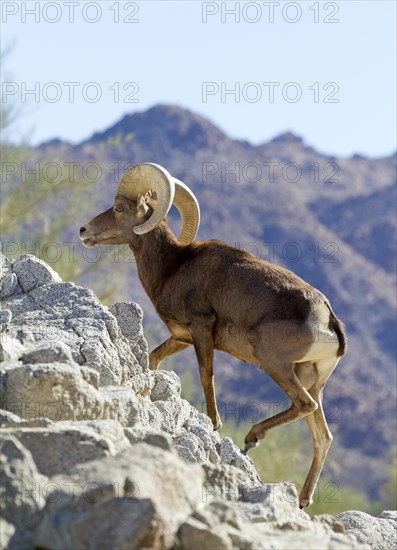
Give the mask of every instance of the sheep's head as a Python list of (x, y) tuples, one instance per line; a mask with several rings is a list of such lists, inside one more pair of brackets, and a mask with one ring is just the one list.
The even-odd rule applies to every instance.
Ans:
[(182, 218), (182, 227), (179, 239), (182, 244), (187, 244), (194, 239), (198, 229), (200, 218), (200, 213), (198, 203), (194, 195), (185, 184), (173, 177), (163, 168), (155, 164), (147, 163), (136, 166), (124, 175), (119, 186), (113, 207), (97, 216), (86, 225), (80, 229), (80, 237), (86, 247), (101, 244), (131, 244), (137, 235), (142, 235), (151, 231), (160, 224), (173, 204), (178, 208)]
[(80, 237), (84, 245), (88, 247), (97, 245), (114, 244), (126, 244), (131, 242), (135, 235), (134, 229), (143, 223), (147, 214), (150, 210), (148, 205), (143, 196), (136, 202), (133, 201), (119, 194), (115, 199), (113, 207), (95, 217), (90, 222), (80, 229)]

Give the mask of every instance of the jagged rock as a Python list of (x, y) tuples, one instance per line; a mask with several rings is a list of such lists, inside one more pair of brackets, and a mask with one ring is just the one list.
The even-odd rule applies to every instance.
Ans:
[(179, 434), (183, 426), (189, 418), (191, 405), (186, 401), (176, 396), (172, 396), (166, 401), (159, 400), (154, 402), (154, 404), (161, 414), (161, 423), (160, 428), (164, 431), (174, 436)]
[(48, 342), (42, 341), (36, 343), (23, 352), (20, 358), (24, 364), (51, 363), (55, 362), (59, 363), (68, 362), (73, 362), (72, 355), (69, 346), (62, 342), (49, 344)]
[(136, 428), (125, 428), (124, 433), (131, 443), (136, 443), (141, 442), (156, 446), (170, 451), (175, 450), (171, 437), (166, 434), (162, 432), (157, 431), (152, 428), (144, 427), (138, 427)]
[(184, 433), (175, 437), (174, 439), (175, 447), (180, 458), (182, 458), (185, 462), (194, 463), (204, 463), (207, 459), (207, 455), (204, 449), (204, 446), (201, 440), (195, 435), (183, 430)]
[(322, 524), (330, 527), (332, 531), (336, 532), (345, 533), (345, 529), (342, 523), (339, 522), (334, 516), (327, 514), (321, 514), (319, 515), (313, 516), (312, 519), (314, 522), (318, 522)]
[(58, 274), (49, 266), (46, 263), (32, 255), (28, 254), (24, 254), (12, 263), (12, 269), (17, 277), (20, 286), (24, 292), (28, 292), (34, 289), (50, 283), (59, 283), (63, 281)]
[(160, 432), (158, 433), (152, 432), (154, 433), (148, 433), (145, 438), (143, 442), (148, 443), (146, 444), (157, 446), (168, 451), (172, 451), (174, 447), (173, 446), (172, 439), (167, 435)]
[[(203, 464), (203, 468), (205, 473), (205, 482), (203, 485), (203, 502), (205, 503), (211, 500), (216, 499), (222, 501), (234, 500), (236, 501), (245, 498), (247, 492), (253, 488), (251, 481), (242, 470), (233, 466), (227, 465), (221, 463), (215, 464)], [(257, 487), (263, 487), (258, 483)]]
[(116, 302), (110, 307), (110, 311), (117, 320), (123, 335), (126, 337), (131, 346), (136, 346), (140, 339), (144, 337), (142, 325), (143, 315), (142, 309), (139, 305), (132, 302)]
[(237, 467), (241, 469), (248, 477), (254, 485), (260, 483), (260, 479), (254, 467), (251, 459), (247, 456), (242, 454), (241, 450), (236, 446), (230, 438), (224, 437), (220, 443), (220, 455), (221, 459), (224, 463), (232, 465)]
[(80, 366), (80, 371), (82, 376), (85, 381), (96, 389), (99, 389), (99, 381), (100, 379), (99, 374), (95, 369), (82, 365), (84, 366)]
[(123, 426), (133, 426), (139, 423), (142, 417), (142, 411), (140, 410), (142, 406), (136, 393), (130, 387), (108, 386), (102, 386), (99, 391), (106, 401), (107, 413), (108, 418), (115, 420)]
[(221, 439), (219, 433), (213, 430), (212, 423), (209, 429), (205, 429), (201, 424), (194, 424), (187, 422), (185, 425), (186, 432), (189, 433), (189, 432), (198, 437), (201, 441), (205, 450), (207, 462), (208, 461), (215, 464), (220, 461), (220, 457), (218, 453), (218, 449), (220, 448), (220, 443)]
[(190, 414), (185, 424), (185, 429), (193, 431), (195, 427), (200, 427), (205, 430), (205, 432), (210, 434), (214, 441), (218, 443), (221, 439), (218, 432), (214, 431), (212, 422), (209, 417), (205, 414), (200, 412), (194, 407), (190, 405)]
[(105, 413), (105, 401), (100, 392), (85, 380), (78, 366), (54, 362), (49, 364), (39, 364), (27, 365), (11, 364), (8, 368), (2, 369), (3, 390), (1, 400), (1, 407), (16, 414), (23, 418), (28, 419), (43, 416), (53, 420), (82, 420), (103, 418)]
[[(40, 547), (66, 550), (80, 548), (111, 548), (115, 550), (124, 548), (139, 549), (144, 548), (165, 549), (173, 547), (174, 533), (201, 501), (201, 486), (203, 479), (202, 469), (198, 466), (189, 466), (180, 461), (175, 454), (159, 447), (142, 443), (138, 443), (113, 457), (95, 461), (75, 467), (71, 473), (74, 485), (74, 498), (72, 502), (67, 492), (63, 492), (55, 502), (48, 502), (42, 514), (42, 520), (36, 532), (34, 543)], [(59, 476), (54, 479), (60, 487), (69, 482), (69, 478)], [(87, 487), (92, 488), (87, 493)]]
[(16, 422), (9, 421), (5, 427), (10, 428), (26, 428), (24, 427), (33, 428), (46, 427), (51, 425), (53, 422), (52, 420), (46, 417), (35, 417), (28, 419), (21, 419)]
[[(61, 328), (61, 340), (65, 330), (67, 337), (66, 342), (72, 349), (73, 357), (78, 363), (95, 368), (101, 373), (101, 384), (119, 383), (126, 382), (131, 374), (141, 372), (141, 368), (130, 350), (128, 343), (122, 336), (115, 319), (102, 305), (92, 292), (70, 283), (64, 283), (55, 285), (48, 285), (32, 291), (29, 295), (35, 302), (53, 316), (55, 311), (55, 328)], [(63, 325), (58, 327), (61, 320)]]
[(397, 511), (384, 511), (376, 518), (366, 513), (358, 511), (347, 511), (341, 513), (336, 516), (337, 520), (343, 524), (347, 533), (353, 534), (362, 545), (367, 545), (375, 550), (387, 550), (397, 547)]
[(6, 273), (1, 280), (0, 294), (0, 298), (6, 298), (14, 294), (18, 289), (18, 282), (16, 274), (11, 272), (12, 273)]
[(6, 298), (14, 294), (20, 290), (18, 286), (18, 282), (16, 274), (12, 272), (11, 266), (11, 262), (0, 252), (0, 299)]
[(5, 518), (10, 519), (14, 513), (26, 511), (37, 510), (44, 505), (44, 501), (40, 492), (35, 490), (34, 484), (36, 480), (43, 481), (37, 470), (31, 454), (18, 440), (10, 434), (4, 433), (0, 442), (0, 457), (2, 489), (2, 497), (0, 500), (0, 507)]
[(12, 314), (10, 310), (5, 309), (0, 311), (0, 332), (6, 332), (10, 324), (12, 318)]
[(5, 533), (1, 532), (2, 543), (4, 544), (3, 535), (8, 541), (4, 548), (14, 549), (30, 547), (32, 532), (38, 521), (38, 511), (44, 507), (45, 502), (42, 490), (46, 480), (37, 470), (31, 454), (17, 439), (11, 436), (3, 435), (0, 442), (0, 478), (1, 482), (0, 509), (2, 518), (8, 523), (12, 524), (12, 528), (8, 525), (4, 524)]
[(0, 298), (5, 298), (14, 294), (18, 289), (18, 282), (16, 274), (11, 272), (12, 273), (6, 273), (1, 280), (0, 294)]
[(135, 393), (144, 396), (150, 396), (153, 386), (153, 379), (150, 372), (144, 372), (136, 374), (130, 379), (129, 384)]
[(160, 370), (158, 371), (153, 371), (152, 376), (154, 381), (154, 385), (150, 394), (152, 401), (166, 400), (175, 395), (179, 396), (181, 391), (181, 383), (179, 378), (175, 372), (169, 371)]
[(138, 304), (131, 302), (120, 302), (112, 304), (109, 311), (114, 315), (118, 322), (122, 333), (126, 338), (129, 343), (132, 352), (142, 366), (148, 367), (148, 344), (143, 332), (142, 319), (143, 321), (143, 313), (142, 309)]
[(210, 432), (198, 425), (194, 425), (189, 429), (184, 428), (180, 429), (179, 434), (174, 437), (174, 442), (178, 455), (187, 462), (194, 463), (217, 463), (221, 460), (217, 450), (219, 444), (220, 438), (218, 433), (213, 431), (212, 426)]
[(132, 444), (140, 442), (145, 442), (146, 438), (150, 435), (158, 434), (160, 433), (165, 436), (171, 439), (170, 437), (162, 432), (157, 430), (150, 426), (146, 426), (138, 425), (134, 427), (128, 427), (124, 428), (124, 432), (127, 438)]
[(115, 454), (130, 445), (124, 434), (122, 427), (115, 421), (106, 420), (104, 421), (57, 422), (45, 427), (21, 427), (5, 428), (1, 431), (3, 436), (12, 436), (29, 450), (40, 473), (49, 476), (64, 473), (68, 473), (78, 464), (84, 463), (95, 459)]
[(62, 510), (59, 517), (46, 517), (36, 532), (35, 543), (39, 548), (50, 548), (54, 550), (65, 550), (110, 548), (116, 550), (140, 550), (144, 549), (159, 550), (171, 548), (173, 539), (173, 534), (167, 522), (163, 520), (154, 507), (150, 499), (142, 499), (138, 502), (131, 501), (132, 497), (127, 494), (115, 498), (112, 488), (99, 486), (101, 499), (98, 503), (96, 493), (87, 493), (86, 498), (78, 502), (79, 506), (70, 510)]
[(7, 333), (0, 332), (0, 362), (10, 362), (18, 360), (21, 356), (23, 352), (24, 348), (18, 339), (13, 337)]
[(228, 533), (228, 528), (223, 525), (217, 525), (215, 529), (208, 525), (200, 519), (193, 516), (188, 521), (183, 524), (178, 533), (178, 537), (181, 543), (182, 548), (192, 550), (204, 550), (213, 548), (219, 550), (233, 550), (232, 543)]
[(4, 519), (0, 516), (0, 534), (1, 532), (0, 541), (0, 550), (8, 550), (12, 549), (12, 539), (14, 535), (16, 530), (15, 526)]
[(0, 426), (4, 426), (8, 424), (18, 424), (21, 422), (21, 418), (17, 415), (11, 412), (6, 410), (0, 409)]
[(361, 549), (366, 547), (358, 545), (355, 538), (341, 532), (340, 523), (333, 529), (332, 525), (312, 522), (309, 516), (298, 508), (298, 494), (289, 484), (269, 484), (256, 489), (257, 495), (254, 503), (238, 502), (238, 491), (234, 495), (234, 499), (224, 500), (212, 500), (199, 506), (187, 521), (181, 525), (178, 535), (182, 548), (188, 550), (204, 550), (213, 548), (231, 550), (235, 548), (260, 549), (301, 549), (317, 550), (321, 548), (338, 549)]
[(112, 386), (102, 386), (99, 391), (106, 401), (105, 410), (108, 417), (118, 421), (124, 426), (128, 427), (132, 427), (137, 425), (150, 427), (153, 429), (159, 429), (162, 419), (160, 413), (149, 398), (140, 395), (134, 392), (132, 388), (128, 387)]
[[(129, 305), (128, 322), (133, 326), (139, 326), (139, 336), (130, 342), (122, 333), (115, 317), (104, 307), (90, 290), (79, 287), (72, 283), (62, 283), (53, 270), (43, 262), (30, 255), (26, 255), (11, 263), (1, 257), (3, 267), (2, 290), (0, 294), (3, 309), (7, 309), (12, 317), (7, 338), (14, 338), (11, 342), (16, 351), (10, 352), (4, 343), (3, 359), (8, 361), (20, 358), (22, 349), (16, 349), (15, 338), (25, 348), (41, 341), (43, 347), (35, 353), (38, 361), (40, 353), (48, 355), (50, 349), (61, 342), (69, 348), (74, 362), (93, 368), (100, 373), (101, 384), (127, 384), (133, 376), (147, 371), (147, 345), (142, 333), (141, 320), (142, 314), (138, 306)], [(143, 379), (135, 384), (140, 387), (143, 393), (148, 393), (149, 379)], [(10, 285), (7, 281), (12, 275), (16, 280), (17, 274), (21, 285)], [(129, 337), (131, 333), (125, 327), (124, 331)], [(133, 353), (133, 349), (137, 351), (137, 356)], [(124, 310), (121, 306), (117, 310)]]

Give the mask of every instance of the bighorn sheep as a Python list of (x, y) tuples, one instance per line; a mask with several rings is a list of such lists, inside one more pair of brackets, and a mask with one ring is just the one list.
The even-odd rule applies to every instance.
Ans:
[[(196, 353), (209, 416), (215, 429), (221, 426), (215, 398), (213, 367), (213, 349), (225, 351), (246, 362), (256, 364), (268, 373), (290, 398), (291, 405), (289, 409), (254, 425), (245, 438), (245, 453), (269, 432), (277, 427), (305, 417), (311, 430), (314, 447), (314, 455), (310, 470), (300, 494), (300, 507), (309, 506), (332, 439), (323, 411), (322, 402), (323, 387), (346, 349), (346, 339), (342, 323), (337, 319), (324, 295), (290, 271), (271, 263), (259, 259), (244, 251), (216, 240), (194, 241), (199, 226), (200, 214), (197, 200), (187, 186), (173, 177), (159, 165), (147, 163), (136, 166), (122, 177), (112, 208), (98, 215), (79, 231), (85, 246), (127, 243), (134, 253), (141, 283), (172, 336), (150, 353), (150, 369), (157, 369), (163, 359), (193, 345)], [(164, 219), (173, 203), (178, 209), (182, 218), (181, 234), (177, 240)]]

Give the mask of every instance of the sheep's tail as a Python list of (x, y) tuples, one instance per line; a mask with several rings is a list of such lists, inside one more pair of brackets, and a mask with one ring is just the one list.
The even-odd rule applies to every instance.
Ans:
[(338, 338), (339, 343), (339, 347), (337, 353), (338, 358), (342, 356), (346, 353), (347, 347), (347, 338), (343, 322), (338, 319), (334, 313), (329, 303), (326, 303), (330, 311), (329, 329), (334, 331)]

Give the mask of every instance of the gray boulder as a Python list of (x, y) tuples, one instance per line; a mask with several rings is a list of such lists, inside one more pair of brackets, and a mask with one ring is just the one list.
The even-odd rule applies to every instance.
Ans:
[(0, 310), (0, 332), (5, 332), (8, 330), (12, 317), (11, 311), (10, 311), (6, 309), (2, 309), (4, 310)]
[(58, 362), (56, 363), (68, 362), (73, 363), (73, 360), (70, 348), (63, 341), (50, 344), (44, 341), (40, 341), (30, 346), (21, 354), (20, 359), (24, 364), (49, 363)]
[(39, 472), (48, 477), (63, 473), (69, 473), (75, 466), (95, 459), (117, 454), (121, 450), (129, 446), (129, 442), (125, 435), (122, 427), (115, 421), (105, 420), (107, 421), (64, 422), (47, 423), (47, 426), (19, 427), (2, 428), (2, 437), (12, 437), (20, 442), (30, 453)]
[[(142, 310), (133, 304), (115, 306), (114, 310), (123, 321), (123, 329), (109, 310), (103, 306), (91, 291), (77, 286), (72, 283), (62, 283), (60, 278), (48, 265), (31, 255), (25, 255), (11, 263), (1, 254), (2, 272), (0, 298), (3, 310), (9, 311), (2, 321), (8, 331), (6, 334), (1, 333), (0, 361), (20, 360), (23, 349), (41, 342), (41, 346), (28, 351), (24, 363), (61, 361), (60, 357), (65, 358), (65, 346), (70, 350), (66, 353), (68, 361), (72, 357), (75, 363), (96, 369), (100, 375), (101, 384), (127, 384), (134, 375), (143, 373), (148, 370), (147, 345), (142, 330)], [(148, 378), (136, 382), (147, 392)]]
[(1, 538), (3, 547), (11, 549), (24, 548), (29, 548), (33, 530), (37, 524), (39, 517), (37, 512), (44, 507), (45, 501), (42, 489), (47, 481), (45, 477), (39, 474), (30, 452), (15, 438), (3, 433), (0, 442), (0, 505), (1, 517), (6, 522), (2, 525)]
[(227, 437), (222, 439), (220, 446), (220, 455), (221, 461), (225, 463), (236, 467), (242, 470), (254, 485), (260, 484), (260, 479), (255, 469), (252, 461), (247, 455), (243, 455), (239, 448), (235, 445), (231, 439)]
[(60, 277), (51, 267), (41, 260), (30, 254), (24, 254), (12, 263), (12, 272), (16, 275), (19, 285), (25, 293), (34, 289), (50, 283), (59, 283), (63, 281)]
[(153, 385), (150, 396), (152, 401), (166, 400), (175, 395), (177, 396), (180, 395), (181, 389), (181, 384), (180, 379), (177, 374), (172, 371), (157, 370), (159, 371), (152, 371)]
[(174, 533), (181, 523), (185, 521), (201, 501), (201, 487), (203, 480), (203, 472), (199, 466), (189, 466), (180, 461), (174, 453), (154, 445), (139, 443), (115, 456), (74, 467), (70, 478), (58, 477), (54, 479), (61, 488), (72, 479), (75, 487), (72, 501), (67, 490), (61, 493), (60, 498), (48, 503), (42, 514), (42, 520), (35, 534), (34, 543), (39, 547), (65, 550), (106, 548), (117, 550), (126, 548), (133, 549), (150, 548), (162, 550), (173, 547), (174, 541)]
[(10, 523), (2, 517), (0, 515), (0, 534), (1, 532), (0, 541), (0, 550), (8, 550), (20, 547), (24, 544), (24, 540), (20, 545), (18, 541), (15, 545), (12, 540), (14, 536), (16, 531), (16, 527), (11, 523)]
[(149, 398), (136, 393), (131, 387), (109, 386), (102, 386), (99, 391), (104, 398), (106, 403), (106, 411), (107, 417), (118, 421), (124, 427), (145, 426), (150, 427), (154, 429), (158, 429), (161, 423), (161, 416), (158, 410), (152, 403)]
[(21, 422), (21, 418), (17, 415), (7, 410), (0, 409), (0, 426), (2, 427), (11, 424), (18, 424)]
[(110, 311), (117, 320), (122, 334), (128, 341), (130, 348), (140, 365), (147, 369), (148, 366), (148, 344), (143, 332), (143, 327), (142, 323), (143, 317), (143, 313), (142, 309), (138, 304), (131, 302), (121, 302), (112, 304)]
[(2, 383), (1, 407), (18, 415), (22, 418), (27, 419), (38, 417), (46, 417), (53, 420), (73, 420), (102, 419), (105, 414), (105, 401), (100, 392), (92, 385), (86, 381), (87, 373), (83, 375), (78, 365), (54, 362), (50, 364), (43, 364), (21, 365), (14, 363), (2, 368), (0, 372)]
[(374, 517), (366, 513), (358, 511), (347, 511), (341, 513), (336, 516), (337, 520), (343, 524), (347, 533), (354, 535), (361, 544), (366, 545), (377, 550), (389, 550), (397, 547), (397, 511), (383, 511), (378, 517)]
[(11, 362), (19, 359), (24, 351), (24, 348), (20, 341), (16, 338), (7, 333), (0, 333), (0, 362)]
[[(20, 291), (16, 274), (12, 270), (12, 265), (10, 261), (0, 252), (0, 300), (8, 297)], [(1, 250), (1, 243), (0, 248)]]
[(228, 550), (234, 550), (235, 548), (260, 549), (266, 550), (270, 548), (282, 550), (289, 549), (295, 550), (344, 549), (364, 549), (369, 547), (359, 545), (353, 536), (344, 534), (343, 526), (336, 522), (313, 522), (309, 516), (298, 508), (298, 497), (295, 487), (291, 484), (267, 484), (248, 492), (245, 501), (238, 501), (236, 493), (234, 499), (224, 500), (208, 500), (198, 507), (188, 520), (179, 527), (178, 536), (182, 548), (188, 550), (209, 550), (213, 548)]

